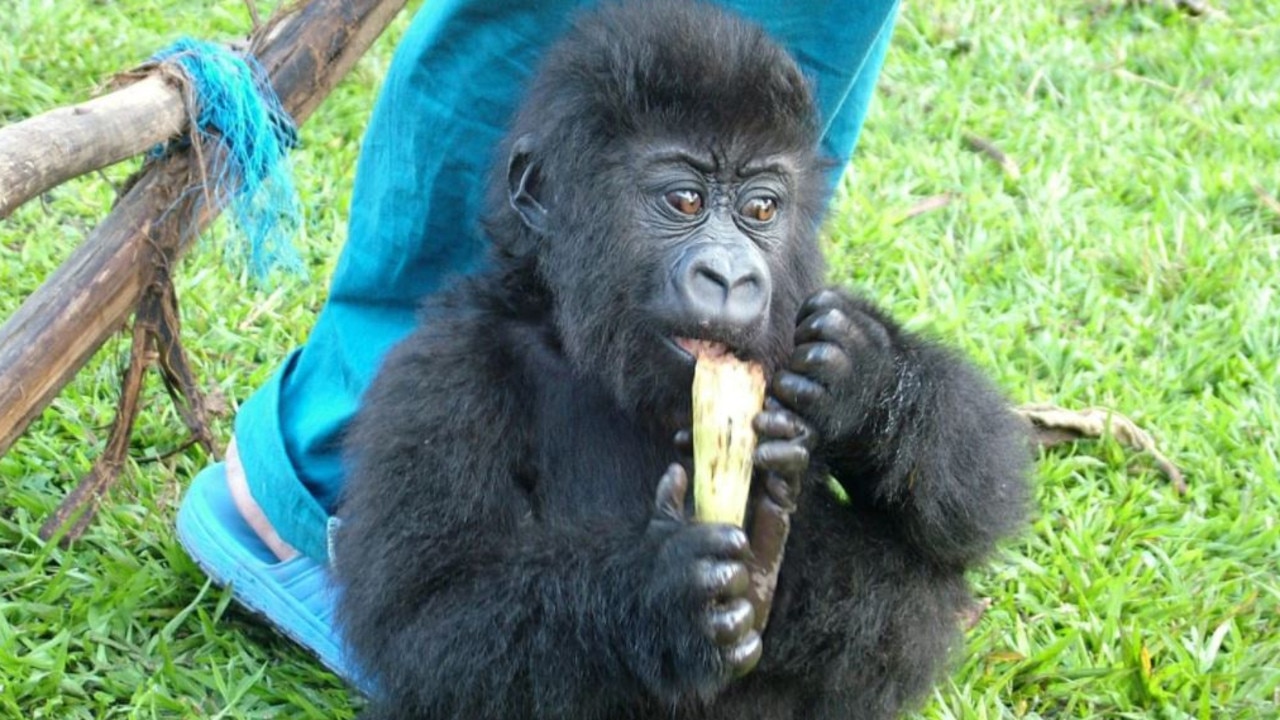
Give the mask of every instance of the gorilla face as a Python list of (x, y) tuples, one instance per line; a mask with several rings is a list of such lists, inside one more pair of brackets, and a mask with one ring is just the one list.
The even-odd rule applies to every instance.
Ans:
[[(654, 240), (665, 248), (667, 257), (653, 270), (666, 279), (652, 303), (651, 312), (681, 338), (715, 341), (737, 348), (750, 348), (750, 341), (765, 327), (773, 287), (766, 252), (776, 252), (787, 238), (780, 231), (778, 214), (786, 180), (779, 173), (757, 165), (725, 173), (723, 160), (710, 155), (694, 156), (682, 148), (672, 148), (645, 159), (639, 180), (645, 201), (643, 214)], [(679, 346), (688, 350), (693, 343), (681, 341)]]
[[(570, 82), (536, 82), (512, 132), (502, 197), (496, 197), (497, 241), (510, 254), (528, 257), (548, 295), (562, 347), (581, 373), (602, 379), (623, 406), (663, 410), (687, 405), (695, 355), (730, 352), (773, 368), (786, 359), (800, 299), (820, 285), (821, 261), (815, 237), (823, 200), (823, 164), (817, 157), (816, 111), (807, 85), (794, 62), (753, 27), (734, 23), (724, 29), (743, 36), (722, 45), (741, 55), (723, 59), (703, 44), (665, 35), (673, 25), (668, 16), (618, 34), (582, 24), (578, 41), (564, 44), (548, 58), (544, 78), (591, 76), (590, 93)], [(662, 13), (697, 13), (680, 5), (662, 5)], [(608, 12), (593, 22), (611, 22)]]
[[(720, 151), (707, 144), (666, 141), (632, 143), (616, 164), (602, 163), (593, 181), (559, 193), (546, 209), (549, 241), (543, 250), (541, 268), (554, 297), (557, 322), (567, 354), (588, 374), (602, 376), (626, 405), (686, 402), (696, 355), (731, 353), (772, 367), (783, 359), (800, 299), (819, 276), (805, 259), (816, 254), (804, 248), (813, 241), (804, 205), (797, 200), (797, 189), (805, 184), (799, 158), (787, 153), (751, 154), (742, 142)], [(586, 219), (575, 209), (595, 207), (599, 214)]]
[(638, 176), (643, 212), (638, 235), (651, 237), (663, 250), (648, 270), (653, 276), (646, 310), (662, 332), (667, 345), (681, 361), (691, 365), (697, 354), (732, 352), (751, 360), (766, 361), (772, 354), (765, 340), (773, 334), (770, 312), (774, 303), (775, 278), (785, 275), (791, 240), (795, 235), (792, 204), (797, 173), (785, 156), (755, 157), (670, 146), (642, 156)]

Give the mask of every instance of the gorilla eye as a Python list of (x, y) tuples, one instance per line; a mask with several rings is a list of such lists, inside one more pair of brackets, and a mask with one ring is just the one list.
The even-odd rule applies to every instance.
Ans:
[(703, 205), (703, 197), (698, 193), (691, 190), (676, 190), (666, 194), (665, 198), (668, 204), (680, 213), (687, 215), (695, 215), (702, 211)]
[(776, 214), (777, 208), (777, 204), (775, 199), (771, 197), (758, 197), (750, 200), (742, 207), (741, 212), (744, 216), (760, 222), (768, 222), (773, 219)]

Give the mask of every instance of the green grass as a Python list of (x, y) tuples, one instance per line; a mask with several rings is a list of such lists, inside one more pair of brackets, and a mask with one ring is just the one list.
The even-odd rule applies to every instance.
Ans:
[[(1280, 193), (1280, 8), (1268, 0), (1218, 2), (1225, 15), (1192, 19), (1165, 2), (940, 0), (907, 4), (859, 150), (828, 224), (833, 280), (865, 287), (914, 326), (955, 341), (996, 377), (1014, 400), (1114, 406), (1148, 427), (1189, 476), (1189, 494), (1177, 496), (1147, 459), (1106, 440), (1057, 450), (1037, 463), (1034, 526), (974, 583), (994, 603), (921, 715), (927, 718), (1066, 717), (1273, 718), (1280, 714), (1280, 372), (1280, 217), (1255, 192)], [(197, 448), (169, 455), (187, 439), (158, 382), (150, 380), (127, 476), (88, 535), (68, 551), (41, 544), (34, 531), (98, 454), (112, 415), (127, 342), (111, 340), (0, 464), (0, 717), (351, 717), (351, 696), (304, 653), (243, 614), (203, 578), (175, 542), (171, 524), (182, 487), (207, 460)], [(178, 274), (186, 343), (202, 381), (230, 401), (215, 429), (225, 440), (234, 410), (308, 332), (344, 236), (351, 170), (371, 102), (404, 17), (306, 125), (294, 164), (308, 219), (299, 244), (311, 278), (258, 287), (225, 263), (217, 250), (227, 231), (215, 226)], [(130, 0), (103, 2), (11, 0), (0, 18), (0, 123), (84, 98), (111, 73), (136, 63), (181, 33), (220, 40), (242, 34), (249, 21), (241, 0)], [(128, 165), (64, 186), (0, 223), (0, 317), (12, 312), (106, 211)], [(1019, 164), (1017, 179), (965, 145), (966, 133), (990, 140)], [(950, 193), (950, 205), (912, 218), (906, 213), (923, 198)]]

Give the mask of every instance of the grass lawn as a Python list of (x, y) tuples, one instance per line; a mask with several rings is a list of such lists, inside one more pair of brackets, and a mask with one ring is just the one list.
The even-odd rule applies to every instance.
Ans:
[[(1120, 408), (1150, 430), (1187, 475), (1190, 491), (1179, 497), (1147, 458), (1107, 441), (1056, 449), (1036, 464), (1037, 516), (1031, 529), (974, 583), (993, 603), (920, 718), (1274, 718), (1280, 716), (1280, 255), (1280, 197), (1280, 5), (1270, 0), (1210, 1), (1219, 12), (1193, 18), (1167, 2), (908, 0), (866, 129), (828, 226), (832, 280), (864, 287), (916, 327), (953, 340), (996, 377), (1014, 401)], [(67, 551), (40, 543), (35, 529), (97, 457), (112, 417), (127, 341), (112, 339), (0, 462), (0, 718), (351, 717), (353, 695), (303, 652), (237, 610), (223, 591), (209, 585), (176, 543), (171, 523), (184, 485), (210, 459), (191, 448), (159, 382), (150, 378), (125, 480), (86, 537)], [(407, 17), (401, 17), (305, 127), (294, 164), (308, 219), (297, 243), (310, 277), (257, 286), (218, 253), (229, 232), (220, 222), (185, 261), (178, 276), (186, 343), (202, 381), (229, 401), (214, 430), (226, 440), (235, 409), (308, 332), (344, 237), (352, 169), (372, 98)], [(224, 40), (242, 35), (250, 22), (242, 0), (8, 0), (0, 12), (0, 124), (85, 98), (111, 73), (138, 63), (182, 34)], [(9, 316), (102, 217), (134, 162), (59, 188), (0, 222), (0, 318)], [(995, 145), (1017, 165), (1013, 173), (969, 147), (974, 135)], [(950, 203), (917, 215), (921, 202), (937, 195)]]

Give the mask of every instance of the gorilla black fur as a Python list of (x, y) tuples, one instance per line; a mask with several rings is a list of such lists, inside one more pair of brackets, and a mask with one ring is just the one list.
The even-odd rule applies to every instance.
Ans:
[[(343, 589), (339, 620), (356, 660), (378, 688), (366, 713), (378, 718), (888, 718), (924, 694), (958, 639), (958, 616), (970, 601), (964, 577), (1024, 518), (1027, 446), (1023, 431), (989, 383), (956, 355), (904, 330), (867, 300), (821, 287), (823, 267), (817, 242), (825, 167), (818, 157), (816, 113), (808, 86), (794, 62), (756, 27), (699, 4), (663, 2), (608, 6), (584, 16), (548, 54), (510, 133), (490, 196), (491, 263), (431, 301), (419, 328), (388, 356), (348, 436), (350, 477), (334, 564)], [(761, 416), (749, 532), (686, 518), (687, 448), (693, 354), (712, 345), (764, 364), (772, 381)], [(847, 501), (828, 491), (828, 475), (845, 489)]]

